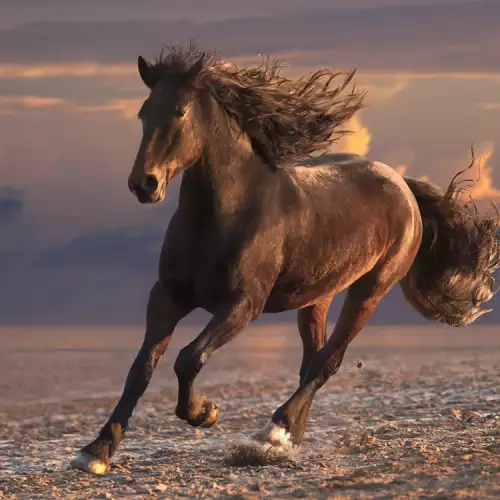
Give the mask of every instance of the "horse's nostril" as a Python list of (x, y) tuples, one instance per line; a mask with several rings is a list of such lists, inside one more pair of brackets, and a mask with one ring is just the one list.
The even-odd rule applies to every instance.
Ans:
[(143, 184), (143, 189), (147, 192), (151, 194), (155, 192), (157, 189), (159, 184), (157, 179), (156, 177), (152, 175), (148, 175), (145, 180)]
[(134, 193), (136, 188), (135, 185), (135, 184), (130, 181), (128, 181), (128, 187), (131, 193)]

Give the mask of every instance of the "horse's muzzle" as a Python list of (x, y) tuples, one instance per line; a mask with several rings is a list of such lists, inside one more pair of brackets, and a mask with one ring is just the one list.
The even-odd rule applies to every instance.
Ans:
[(137, 198), (139, 202), (143, 204), (150, 203), (157, 203), (161, 201), (165, 198), (166, 189), (166, 185), (165, 181), (159, 182), (155, 176), (147, 175), (141, 183), (129, 180), (128, 185), (129, 189)]

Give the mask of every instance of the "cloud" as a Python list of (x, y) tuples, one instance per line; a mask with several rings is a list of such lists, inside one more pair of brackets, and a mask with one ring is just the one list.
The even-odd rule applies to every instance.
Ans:
[(57, 97), (48, 97), (31, 95), (13, 96), (0, 95), (0, 115), (10, 115), (14, 114), (16, 108), (33, 109), (43, 109), (57, 107), (63, 107), (69, 111), (86, 113), (121, 112), (125, 118), (131, 119), (136, 117), (142, 103), (144, 99), (112, 99), (102, 104), (96, 104), (82, 105), (70, 100)]
[(0, 106), (11, 105), (15, 105), (20, 106), (26, 108), (45, 108), (47, 107), (60, 106), (68, 103), (64, 99), (53, 97), (25, 96), (10, 96), (0, 95)]
[(367, 155), (370, 150), (370, 145), (372, 136), (368, 128), (363, 125), (359, 117), (355, 116), (346, 124), (345, 129), (351, 131), (352, 133), (342, 136), (338, 142), (332, 146), (332, 151), (350, 153), (362, 155), (362, 156)]
[(62, 64), (4, 64), (0, 65), (0, 78), (25, 78), (29, 79), (52, 78), (56, 78), (65, 76), (76, 77), (105, 76), (124, 76), (138, 73), (136, 64), (119, 64), (79, 61), (81, 62), (70, 62)]
[(20, 218), (22, 214), (23, 204), (22, 200), (11, 198), (0, 198), (0, 226), (6, 223)]
[(357, 76), (357, 81), (358, 85), (368, 92), (367, 101), (370, 104), (380, 101), (388, 100), (406, 89), (410, 82), (412, 75), (408, 74), (384, 75), (375, 75), (368, 73), (359, 73)]
[[(401, 175), (401, 176), (405, 176), (408, 174), (409, 166), (405, 164), (398, 164), (393, 167), (395, 171)], [(418, 176), (414, 178), (426, 182), (430, 182), (430, 180), (429, 176), (425, 175), (421, 176)], [(414, 176), (409, 176), (412, 177)]]
[(12, 222), (19, 220), (22, 216), (23, 208), (22, 192), (18, 190), (4, 186), (0, 188), (0, 227)]
[(489, 166), (489, 163), (495, 151), (494, 144), (491, 142), (486, 142), (477, 146), (481, 153), (476, 154), (476, 163), (478, 166), (479, 180), (470, 188), (469, 193), (473, 199), (488, 199), (496, 201), (500, 201), (500, 190), (494, 186), (493, 179), (493, 167)]
[[(82, 4), (81, 0), (45, 0), (41, 6), (39, 0), (2, 0), (2, 17), (0, 21), (0, 26), (6, 26), (18, 24), (22, 22), (63, 20), (68, 21), (78, 21), (82, 19), (102, 22), (119, 20), (126, 21), (133, 19), (149, 20), (153, 19), (158, 20), (165, 19), (181, 21), (187, 19), (197, 23), (212, 20), (232, 19), (240, 17), (253, 16), (269, 16), (282, 12), (284, 6), (282, 1), (254, 0), (250, 3), (227, 0), (210, 0), (210, 8), (206, 7), (206, 0), (192, 0), (181, 2), (170, 2), (165, 9), (165, 0), (143, 0), (139, 3), (135, 0), (86, 0)], [(308, 7), (313, 9), (336, 8), (347, 9), (392, 4), (399, 5), (401, 1), (416, 3), (422, 0), (309, 0)], [(287, 12), (302, 11), (304, 7), (304, 0), (285, 0)], [(459, 0), (440, 0), (450, 2), (456, 2)]]
[(185, 43), (194, 38), (207, 47), (216, 48), (226, 57), (243, 56), (254, 56), (259, 53), (285, 54), (300, 46), (304, 56), (292, 62), (308, 66), (331, 65), (344, 68), (354, 66), (367, 70), (434, 72), (439, 71), (488, 72), (499, 67), (500, 55), (497, 49), (500, 38), (496, 21), (500, 15), (500, 3), (489, 1), (476, 1), (446, 5), (431, 3), (424, 5), (342, 10), (324, 7), (322, 11), (313, 11), (309, 5), (300, 12), (284, 9), (284, 1), (272, 16), (226, 19), (209, 22), (166, 21), (156, 17), (152, 20), (86, 22), (40, 22), (15, 26), (0, 31), (0, 62), (10, 67), (24, 63), (32, 63), (42, 66), (42, 72), (47, 73), (42, 65), (57, 64), (59, 75), (66, 62), (86, 62), (90, 73), (97, 71), (88, 61), (110, 62), (123, 72), (122, 62), (131, 63), (125, 71), (131, 71), (137, 54), (156, 55), (163, 45), (172, 41)]
[(44, 269), (55, 269), (59, 270), (70, 269), (91, 270), (95, 271), (132, 270), (150, 271), (156, 267), (164, 231), (157, 228), (134, 226), (125, 226), (114, 230), (104, 230), (81, 235), (75, 238), (68, 243), (51, 249), (44, 253), (40, 259), (37, 267)]
[(482, 102), (477, 104), (477, 108), (487, 111), (493, 111), (500, 110), (500, 102)]
[[(148, 293), (157, 276), (158, 260), (165, 229), (149, 220), (149, 224), (124, 226), (113, 229), (105, 229), (81, 234), (65, 244), (55, 245), (44, 252), (34, 261), (17, 266), (16, 272), (10, 272), (12, 265), (6, 271), (13, 285), (8, 291), (0, 286), (0, 316), (3, 322), (43, 323), (48, 324), (65, 324), (143, 323)], [(22, 307), (29, 302), (29, 308)]]
[(75, 109), (87, 113), (110, 112), (121, 112), (128, 119), (136, 118), (138, 112), (143, 102), (143, 99), (122, 99), (118, 100), (111, 100), (108, 104), (89, 106), (80, 106)]
[(5, 109), (0, 109), (0, 113), (6, 115), (11, 115), (16, 111), (12, 108), (19, 107), (29, 109), (39, 109), (57, 107), (64, 107), (68, 110), (85, 113), (120, 112), (128, 119), (135, 118), (144, 100), (132, 98), (128, 99), (112, 99), (103, 103), (82, 105), (74, 101), (57, 97), (48, 97), (31, 95), (11, 96), (0, 95), (0, 107), (4, 105)]

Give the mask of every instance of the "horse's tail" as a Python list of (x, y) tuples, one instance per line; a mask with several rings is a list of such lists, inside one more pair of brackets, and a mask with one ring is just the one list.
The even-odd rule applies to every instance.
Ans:
[(500, 266), (500, 219), (498, 215), (479, 219), (473, 201), (465, 202), (461, 200), (464, 190), (463, 183), (456, 180), (462, 171), (454, 177), (445, 193), (438, 187), (428, 182), (409, 178), (405, 180), (416, 198), (423, 222), (423, 234), (421, 246), (410, 270), (400, 283), (405, 297), (422, 315), (428, 319), (456, 326), (468, 325), (483, 314), (492, 310), (482, 308), (482, 304), (489, 301), (494, 295), (494, 273)]

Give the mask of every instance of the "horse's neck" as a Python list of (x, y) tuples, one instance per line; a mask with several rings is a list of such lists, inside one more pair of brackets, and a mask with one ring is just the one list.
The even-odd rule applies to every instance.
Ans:
[(237, 144), (232, 154), (228, 154), (227, 149), (221, 157), (205, 156), (195, 165), (184, 172), (180, 192), (179, 207), (193, 219), (197, 219), (215, 216), (220, 217), (229, 216), (235, 212), (241, 204), (246, 204), (248, 199), (256, 196), (255, 191), (258, 186), (265, 182), (273, 182), (273, 171), (244, 144)]

